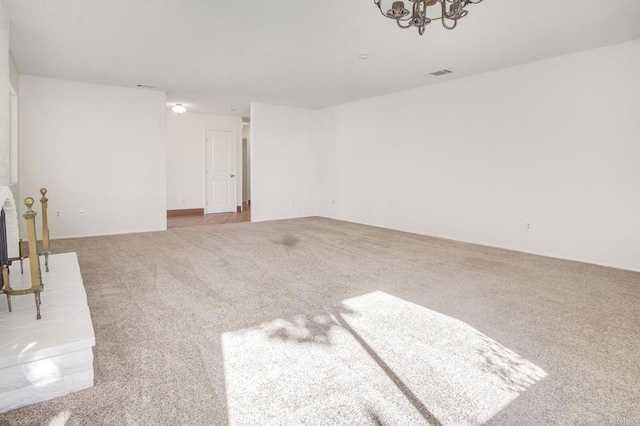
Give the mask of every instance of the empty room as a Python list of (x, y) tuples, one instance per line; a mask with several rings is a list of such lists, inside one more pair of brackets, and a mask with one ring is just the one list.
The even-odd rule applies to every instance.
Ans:
[(0, 303), (0, 425), (230, 425), (237, 426), (302, 425), (468, 426), (491, 425), (639, 425), (640, 418), (640, 1), (415, 0), (300, 1), (296, 0), (0, 0)]

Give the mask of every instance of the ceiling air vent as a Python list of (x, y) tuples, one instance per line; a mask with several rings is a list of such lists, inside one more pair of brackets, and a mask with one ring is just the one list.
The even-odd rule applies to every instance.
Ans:
[(436, 76), (440, 76), (452, 73), (453, 71), (444, 69), (446, 70), (442, 70), (430, 73), (431, 75)]

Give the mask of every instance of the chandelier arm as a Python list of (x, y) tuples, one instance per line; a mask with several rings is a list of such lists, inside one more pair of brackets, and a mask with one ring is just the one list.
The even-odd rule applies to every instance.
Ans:
[(403, 29), (406, 29), (411, 27), (411, 25), (410, 23), (405, 26), (402, 25), (401, 22), (405, 22), (398, 19), (396, 19), (396, 22), (399, 27)]
[(405, 21), (410, 21), (412, 18), (411, 14), (409, 14), (403, 17), (396, 18), (390, 17), (389, 18), (400, 21), (407, 22)]
[(453, 25), (449, 26), (447, 23), (447, 17), (446, 2), (451, 0), (437, 0), (440, 2), (442, 9), (442, 16), (441, 20), (443, 27), (449, 30), (453, 30), (457, 25), (457, 19), (453, 19)]
[(381, 0), (374, 0), (374, 2), (377, 6), (380, 12), (384, 17), (389, 18), (382, 10), (381, 5)]
[(382, 10), (381, 5), (381, 0), (374, 0), (375, 4), (377, 5), (380, 12), (383, 16), (389, 18)]
[(442, 22), (443, 26), (448, 30), (452, 30), (456, 28), (458, 21), (457, 19), (453, 20), (453, 25), (449, 26), (446, 22), (444, 18), (443, 17)]

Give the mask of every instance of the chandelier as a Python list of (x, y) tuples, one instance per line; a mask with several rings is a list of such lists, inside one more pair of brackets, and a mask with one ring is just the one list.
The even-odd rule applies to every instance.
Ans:
[(456, 27), (458, 20), (466, 16), (468, 12), (465, 8), (470, 4), (477, 4), (483, 0), (407, 0), (414, 5), (408, 10), (405, 6), (405, 1), (394, 1), (389, 9), (385, 12), (383, 9), (383, 0), (374, 0), (383, 16), (394, 19), (399, 27), (404, 29), (414, 27), (418, 29), (420, 35), (423, 35), (427, 25), (436, 20), (441, 20), (443, 26), (447, 29), (451, 30)]

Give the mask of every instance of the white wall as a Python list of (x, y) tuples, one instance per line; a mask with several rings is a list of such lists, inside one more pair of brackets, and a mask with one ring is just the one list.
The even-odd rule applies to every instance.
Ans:
[[(39, 187), (49, 188), (50, 210), (50, 226), (52, 238), (166, 230), (166, 154), (165, 123), (165, 93), (161, 92), (81, 83), (20, 75), (20, 153), (19, 186), (22, 197), (31, 196), (39, 200)], [(79, 217), (79, 209), (85, 209), (85, 217)], [(62, 214), (58, 219), (55, 212), (59, 210)]]
[[(319, 145), (319, 213), (324, 216), (436, 236), (636, 270), (640, 268), (640, 40), (493, 72), (322, 110), (321, 124), (325, 130)], [(296, 136), (281, 119), (269, 133), (282, 138)], [(273, 186), (299, 178), (306, 183), (307, 175), (301, 171), (281, 176)], [(261, 149), (260, 133), (255, 132), (255, 148)], [(256, 177), (254, 196), (256, 202), (261, 191)], [(255, 155), (254, 169), (260, 168), (261, 155)], [(255, 115), (256, 129), (261, 122), (260, 114)], [(268, 165), (273, 167), (280, 153)], [(533, 229), (525, 230), (528, 221)]]
[(250, 128), (251, 140), (250, 158), (251, 172), (251, 203), (252, 221), (261, 221), (317, 215), (317, 145), (316, 141), (317, 111), (313, 110), (252, 103)]
[(13, 91), (10, 95), (10, 138), (9, 142), (10, 150), (9, 163), (10, 161), (9, 170), (10, 174), (9, 179), (11, 183), (10, 188), (16, 201), (21, 202), (19, 187), (17, 183), (18, 179), (19, 150), (18, 137), (18, 124), (19, 82), (20, 74), (10, 50), (9, 53), (9, 79), (11, 87)]
[(167, 169), (167, 208), (171, 210), (204, 208), (205, 202), (205, 155), (206, 131), (211, 130), (233, 131), (236, 135), (238, 165), (237, 174), (238, 205), (241, 205), (242, 195), (242, 156), (242, 117), (188, 112), (179, 116), (168, 110), (167, 115), (167, 142), (168, 146)]
[(2, 4), (0, 4), (0, 185), (10, 185), (10, 103), (9, 99), (10, 87), (9, 58), (9, 22), (7, 18)]

